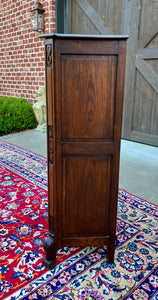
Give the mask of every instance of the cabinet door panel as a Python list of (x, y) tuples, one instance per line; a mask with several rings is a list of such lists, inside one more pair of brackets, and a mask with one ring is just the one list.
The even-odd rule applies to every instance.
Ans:
[(111, 55), (98, 56), (72, 55), (62, 55), (62, 122), (62, 141), (73, 139), (106, 139), (113, 140), (113, 134), (114, 130), (113, 126), (114, 122), (115, 100), (116, 70), (117, 56)]
[(68, 156), (63, 157), (63, 201), (62, 205), (63, 217), (63, 237), (76, 236), (105, 236), (108, 232), (109, 203), (110, 195), (111, 170), (112, 160), (112, 156), (102, 157), (86, 157)]

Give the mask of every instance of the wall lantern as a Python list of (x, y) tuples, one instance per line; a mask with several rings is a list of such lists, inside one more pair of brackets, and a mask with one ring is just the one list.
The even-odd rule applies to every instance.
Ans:
[(43, 31), (44, 29), (44, 14), (45, 10), (43, 8), (42, 4), (37, 0), (35, 5), (33, 9), (29, 12), (31, 12), (31, 30), (36, 31)]

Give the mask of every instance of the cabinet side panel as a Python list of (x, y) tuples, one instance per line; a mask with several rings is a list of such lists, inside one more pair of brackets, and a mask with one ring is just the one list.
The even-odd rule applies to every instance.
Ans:
[(117, 62), (117, 55), (100, 55), (96, 56), (80, 55), (62, 55), (61, 63), (62, 63), (62, 141), (77, 139), (104, 139), (113, 140), (113, 135), (114, 129), (113, 125), (114, 121), (115, 101), (116, 68)]
[(63, 201), (62, 205), (63, 217), (63, 229), (62, 231), (63, 237), (75, 236), (73, 237), (82, 236), (104, 236), (108, 234), (109, 214), (110, 185), (111, 179), (111, 172), (112, 158), (110, 155), (106, 157), (90, 157), (82, 156), (84, 157), (74, 156), (63, 156)]

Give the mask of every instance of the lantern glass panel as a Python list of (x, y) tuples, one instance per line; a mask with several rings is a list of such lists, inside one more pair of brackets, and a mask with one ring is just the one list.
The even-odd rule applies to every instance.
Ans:
[(44, 25), (43, 18), (44, 18), (42, 13), (38, 13), (38, 31), (43, 31), (44, 27), (43, 29)]
[(37, 11), (33, 11), (32, 13), (31, 20), (31, 29), (33, 30), (37, 30), (38, 29), (37, 26), (38, 26), (37, 22), (37, 18), (38, 12)]

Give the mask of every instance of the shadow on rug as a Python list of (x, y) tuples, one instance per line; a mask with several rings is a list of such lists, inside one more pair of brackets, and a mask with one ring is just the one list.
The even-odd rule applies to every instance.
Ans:
[(4, 142), (0, 142), (0, 299), (53, 299), (51, 300), (60, 299), (64, 300), (81, 299), (93, 300), (106, 299), (126, 299), (130, 300), (137, 299), (141, 300), (154, 299), (158, 299), (158, 224), (157, 220), (158, 214), (158, 208), (157, 206), (130, 194), (123, 190), (119, 190), (118, 197), (118, 210), (116, 243), (115, 260), (114, 264), (107, 264), (106, 257), (106, 247), (93, 248), (89, 247), (83, 249), (75, 248), (64, 248), (58, 251), (57, 262), (56, 268), (52, 271), (48, 271), (43, 267), (42, 262), (44, 256), (43, 245), (43, 241), (47, 236), (47, 229), (48, 225), (47, 218), (47, 163), (45, 158), (25, 150)]

